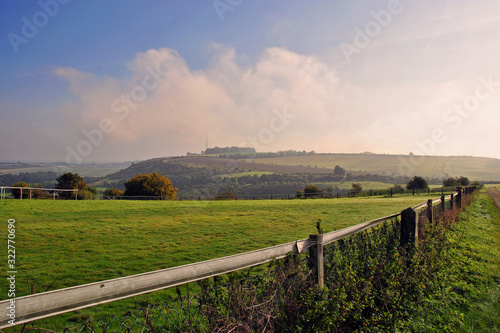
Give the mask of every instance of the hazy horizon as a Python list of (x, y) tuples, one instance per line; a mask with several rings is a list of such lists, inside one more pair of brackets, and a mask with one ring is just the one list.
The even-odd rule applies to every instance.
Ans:
[(293, 149), (329, 153), (363, 153), (406, 155), (500, 157), (498, 148), (500, 115), (499, 19), (500, 3), (489, 0), (472, 3), (464, 1), (318, 1), (311, 3), (295, 0), (266, 3), (218, 0), (147, 4), (127, 0), (118, 4), (95, 1), (42, 0), (35, 2), (24, 0), (1, 4), (0, 80), (0, 161), (21, 161), (98, 163), (132, 161), (202, 152), (208, 138), (210, 146), (246, 146), (263, 152)]
[[(103, 160), (98, 162), (94, 161), (85, 161), (81, 163), (68, 163), (63, 160), (0, 160), (0, 163), (14, 164), (16, 163), (35, 164), (39, 163), (44, 164), (52, 164), (75, 165), (90, 165), (94, 164), (98, 165), (113, 164), (119, 164), (134, 163), (152, 159), (165, 158), (175, 158), (188, 156), (185, 154), (181, 155), (159, 156), (143, 159), (138, 159), (118, 161), (108, 160), (110, 161)], [(394, 153), (395, 154), (364, 152), (347, 152), (343, 153), (327, 152), (315, 152), (315, 154), (332, 155), (374, 155), (406, 157), (409, 162), (408, 157), (412, 156), (417, 157), (433, 157), (468, 158), (472, 157), (476, 158), (495, 159), (499, 159), (499, 158), (484, 156), (460, 155), (420, 155), (400, 154)], [(257, 153), (269, 153), (269, 151), (257, 151)], [(199, 153), (189, 152), (189, 153), (202, 155)], [(279, 151), (274, 151), (271, 153), (276, 153)], [(208, 148), (214, 148), (213, 146)]]

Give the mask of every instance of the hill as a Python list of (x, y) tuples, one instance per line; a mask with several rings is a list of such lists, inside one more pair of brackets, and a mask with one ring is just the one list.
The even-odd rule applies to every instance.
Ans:
[(76, 172), (83, 176), (95, 177), (104, 176), (127, 167), (131, 164), (130, 162), (98, 164), (94, 163), (84, 164), (70, 164), (53, 162), (49, 163), (6, 162), (5, 162), (0, 162), (0, 175), (4, 175), (9, 174), (14, 175), (18, 175), (22, 173), (37, 173), (54, 172), (59, 174), (66, 172)]
[(496, 181), (500, 180), (500, 159), (480, 157), (458, 156), (420, 156), (398, 155), (364, 154), (316, 154), (304, 156), (274, 157), (255, 160), (256, 162), (276, 164), (286, 166), (298, 166), (302, 165), (320, 168), (333, 169), (337, 164), (347, 170), (351, 170), (355, 172), (385, 175), (394, 177), (403, 176), (412, 177), (416, 175), (431, 179), (436, 178), (441, 179), (449, 177), (453, 177), (466, 176), (473, 180), (486, 181)]
[[(176, 187), (180, 189), (179, 194), (185, 197), (214, 196), (229, 189), (233, 190), (239, 195), (291, 194), (311, 183), (317, 184), (324, 188), (349, 189), (352, 182), (379, 182), (378, 187), (387, 188), (394, 184), (406, 184), (413, 175), (423, 176), (432, 184), (441, 184), (443, 178), (465, 176), (471, 180), (488, 181), (500, 181), (500, 160), (488, 158), (466, 157), (445, 157), (362, 154), (319, 154), (309, 153), (296, 156), (283, 156), (279, 153), (256, 153), (250, 158), (248, 154), (237, 155), (231, 159), (221, 153), (221, 157), (202, 155), (191, 155), (183, 157), (159, 158), (134, 163), (127, 168), (93, 181), (94, 186), (123, 188), (123, 183), (138, 173), (151, 173), (155, 171), (170, 178)], [(336, 165), (346, 170), (346, 176), (334, 173)], [(420, 161), (419, 166), (414, 166), (414, 161)]]
[[(48, 187), (53, 186), (56, 177), (65, 171), (78, 172), (83, 175), (89, 184), (102, 188), (114, 187), (123, 189), (125, 181), (133, 177), (138, 173), (151, 173), (155, 171), (170, 178), (175, 186), (179, 188), (179, 195), (184, 198), (212, 197), (229, 190), (234, 191), (238, 196), (251, 195), (292, 195), (308, 184), (315, 184), (330, 192), (346, 191), (351, 188), (352, 182), (362, 182), (363, 189), (386, 189), (394, 184), (405, 185), (411, 177), (416, 175), (424, 177), (431, 184), (440, 185), (444, 178), (466, 176), (472, 181), (477, 180), (483, 182), (500, 182), (500, 159), (478, 157), (436, 156), (383, 155), (370, 153), (354, 154), (319, 154), (314, 152), (296, 151), (291, 150), (278, 152), (259, 153), (229, 147), (219, 149), (222, 153), (206, 155), (190, 154), (188, 156), (159, 158), (128, 164), (61, 166), (56, 163), (0, 163), (0, 185), (9, 185), (18, 181), (25, 181), (31, 184), (39, 183)], [(346, 173), (334, 172), (337, 166)]]

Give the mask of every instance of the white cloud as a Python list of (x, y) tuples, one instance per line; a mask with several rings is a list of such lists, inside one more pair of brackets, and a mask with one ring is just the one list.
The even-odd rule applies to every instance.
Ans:
[[(314, 57), (302, 55), (279, 48), (271, 48), (266, 50), (255, 64), (246, 67), (238, 64), (233, 49), (220, 49), (207, 70), (193, 72), (175, 50), (169, 49), (150, 50), (139, 54), (129, 65), (130, 75), (121, 81), (107, 77), (102, 78), (67, 68), (55, 69), (56, 74), (70, 81), (70, 90), (75, 98), (66, 104), (61, 111), (70, 122), (72, 127), (90, 130), (88, 126), (97, 128), (100, 121), (105, 118), (111, 119), (115, 129), (105, 138), (109, 140), (137, 142), (142, 141), (147, 150), (169, 145), (177, 154), (194, 148), (201, 148), (207, 133), (212, 142), (222, 145), (231, 145), (246, 141), (249, 136), (256, 136), (262, 128), (269, 126), (269, 121), (274, 115), (273, 110), (286, 108), (288, 113), (296, 117), (282, 132), (276, 134), (272, 143), (285, 149), (288, 142), (298, 136), (307, 140), (317, 134), (336, 130), (341, 131), (346, 128), (346, 124), (339, 125), (339, 121), (346, 118), (345, 101), (349, 94), (349, 88), (342, 87), (336, 75), (335, 69), (326, 65)], [(157, 68), (156, 72), (161, 73), (161, 82), (151, 90), (143, 89), (144, 85), (157, 85), (150, 72)], [(155, 142), (144, 142), (146, 138), (156, 138)]]
[[(140, 151), (130, 152), (130, 159), (182, 154), (203, 149), (207, 134), (211, 145), (237, 145), (244, 142), (252, 146), (250, 137), (256, 137), (269, 127), (277, 109), (294, 116), (284, 127), (257, 143), (257, 150), (299, 149), (333, 152), (348, 152), (365, 151), (403, 153), (415, 150), (415, 141), (429, 136), (434, 127), (443, 126), (443, 113), (455, 103), (462, 101), (474, 88), (476, 83), (456, 80), (440, 81), (424, 86), (410, 82), (404, 85), (394, 85), (389, 78), (386, 84), (355, 86), (341, 79), (333, 65), (328, 65), (315, 56), (299, 54), (283, 48), (267, 48), (253, 64), (241, 65), (235, 51), (229, 47), (215, 46), (216, 52), (209, 66), (203, 70), (191, 70), (185, 60), (174, 50), (165, 48), (140, 53), (128, 66), (130, 74), (121, 80), (84, 73), (68, 68), (57, 68), (56, 74), (70, 81), (70, 90), (74, 96), (61, 110), (76, 133), (98, 127), (103, 118), (110, 119), (114, 127), (113, 131), (105, 135), (102, 147), (96, 147), (89, 159), (96, 160), (108, 155), (124, 156), (126, 150), (133, 146)], [(442, 144), (435, 152), (440, 153), (450, 145)]]

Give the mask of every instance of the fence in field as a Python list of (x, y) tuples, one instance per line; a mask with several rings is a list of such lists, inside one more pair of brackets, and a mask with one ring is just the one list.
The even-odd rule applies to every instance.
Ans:
[(20, 198), (19, 199), (23, 200), (23, 192), (28, 194), (26, 199), (31, 199), (33, 192), (37, 193), (37, 191), (47, 192), (50, 193), (54, 200), (58, 192), (74, 192), (76, 201), (78, 199), (78, 195), (79, 189), (51, 189), (47, 188), (27, 187), (18, 187), (4, 186), (0, 186), (0, 200), (4, 200), (6, 198), (6, 194), (7, 190), (15, 190), (19, 191)]
[[(456, 187), (438, 187), (434, 188), (411, 189), (409, 190), (403, 188), (399, 189), (392, 188), (386, 189), (379, 189), (359, 190), (359, 191), (344, 189), (339, 189), (329, 192), (327, 191), (315, 193), (279, 193), (243, 195), (239, 195), (235, 194), (231, 196), (220, 195), (186, 196), (179, 195), (176, 200), (181, 201), (185, 200), (189, 201), (216, 200), (246, 200), (301, 199), (328, 198), (354, 197), (373, 196), (413, 195), (424, 194), (430, 195), (439, 193), (443, 195), (455, 191)], [(74, 199), (79, 200), (78, 194), (79, 190), (73, 189), (56, 189), (44, 188), (20, 187), (0, 186), (0, 200), (6, 199), (8, 191), (16, 190), (20, 192), (20, 199), (32, 199), (32, 193), (38, 194), (40, 191), (48, 193), (47, 198), (50, 197), (54, 199), (58, 198), (58, 192), (75, 192)], [(95, 199), (108, 200), (171, 200), (170, 198), (162, 196), (95, 196)]]
[[(345, 189), (339, 189), (332, 192), (304, 193), (296, 193), (292, 194), (288, 193), (257, 194), (239, 195), (235, 194), (231, 196), (219, 195), (205, 196), (177, 196), (175, 200), (181, 201), (186, 200), (186, 201), (237, 200), (282, 200), (301, 199), (330, 198), (353, 197), (386, 196), (417, 195), (448, 194), (455, 191), (457, 187), (439, 187), (433, 188), (409, 189), (411, 190), (388, 188), (390, 189), (373, 189), (356, 191)], [(102, 196), (101, 199), (108, 200), (170, 200), (169, 198), (160, 196)]]
[(419, 220), (419, 215), (424, 214), (429, 222), (433, 221), (435, 214), (443, 214), (448, 209), (456, 207), (461, 208), (464, 201), (464, 197), (474, 192), (475, 187), (459, 188), (455, 193), (422, 203), (398, 213), (328, 233), (312, 235), (309, 238), (258, 250), (201, 262), (130, 276), (61, 289), (27, 296), (18, 297), (12, 300), (6, 300), (0, 301), (0, 328), (10, 327), (9, 321), (15, 319), (16, 325), (69, 312), (151, 292), (178, 286), (259, 265), (285, 257), (289, 254), (309, 253), (308, 265), (318, 285), (322, 286), (324, 281), (323, 247), (364, 230), (374, 227), (388, 220), (399, 218), (401, 222), (400, 235), (400, 245), (415, 243), (418, 238), (420, 225)]

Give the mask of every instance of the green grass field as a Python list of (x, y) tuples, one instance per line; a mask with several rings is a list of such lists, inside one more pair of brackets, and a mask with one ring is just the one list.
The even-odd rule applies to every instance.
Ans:
[[(314, 155), (289, 157), (284, 157), (253, 159), (255, 163), (284, 165), (289, 166), (297, 166), (301, 165), (320, 168), (333, 169), (337, 164), (347, 170), (367, 172), (368, 173), (392, 176), (396, 176), (400, 174), (399, 169), (402, 164), (401, 159), (405, 160), (409, 164), (413, 159), (415, 167), (414, 174), (425, 177), (436, 178), (444, 178), (448, 176), (456, 177), (465, 176), (472, 180), (496, 180), (500, 179), (500, 160), (491, 158), (456, 156), (451, 157), (443, 156), (416, 156), (410, 159), (410, 156), (396, 155), (347, 154), (318, 154)], [(404, 167), (403, 172), (409, 172)], [(421, 159), (423, 163), (417, 163)]]
[[(395, 198), (380, 198), (238, 201), (98, 201), (6, 200), (0, 202), (0, 218), (7, 229), (7, 219), (16, 219), (16, 242), (17, 296), (40, 292), (162, 269), (262, 248), (305, 238), (316, 232), (315, 223), (320, 218), (325, 232), (331, 231), (394, 213), (427, 200), (427, 195)], [(59, 317), (46, 319), (39, 325), (52, 326), (55, 321), (61, 326), (95, 316), (98, 311), (103, 316), (124, 313), (138, 304), (160, 302), (163, 293), (159, 292), (71, 313)], [(7, 237), (1, 237), (0, 247), (6, 248)], [(2, 290), (7, 285), (2, 281)]]

